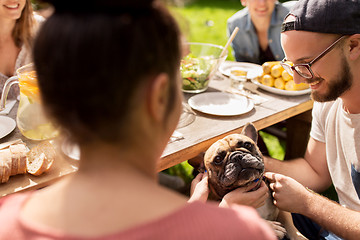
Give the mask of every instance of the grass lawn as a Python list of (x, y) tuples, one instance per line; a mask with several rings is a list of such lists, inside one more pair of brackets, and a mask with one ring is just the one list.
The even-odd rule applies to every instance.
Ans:
[[(201, 42), (217, 44), (224, 46), (228, 40), (226, 24), (227, 19), (243, 7), (238, 0), (194, 0), (192, 3), (184, 7), (171, 8), (176, 16), (184, 34), (190, 42)], [(229, 51), (228, 60), (235, 60), (231, 53), (231, 47), (229, 47)]]

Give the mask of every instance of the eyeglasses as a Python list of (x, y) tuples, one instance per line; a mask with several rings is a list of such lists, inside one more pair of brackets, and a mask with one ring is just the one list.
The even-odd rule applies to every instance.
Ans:
[(298, 64), (290, 65), (285, 58), (280, 63), (283, 68), (292, 76), (294, 75), (294, 71), (297, 73), (302, 77), (307, 79), (311, 79), (315, 76), (311, 69), (311, 65), (312, 65), (332, 50), (336, 44), (346, 36), (342, 36), (334, 42), (327, 48), (314, 59), (311, 62), (307, 63), (302, 63)]

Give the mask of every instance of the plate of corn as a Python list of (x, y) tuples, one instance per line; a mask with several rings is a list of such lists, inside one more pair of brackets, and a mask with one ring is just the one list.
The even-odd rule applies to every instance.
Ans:
[(280, 65), (280, 61), (272, 61), (270, 62), (265, 62), (262, 66), (263, 73), (259, 76), (253, 79), (252, 78), (252, 82), (262, 89), (276, 94), (291, 96), (296, 96), (300, 95), (309, 94), (311, 91), (308, 84), (304, 83), (296, 84), (294, 81), (292, 76), (284, 70), (284, 68)]

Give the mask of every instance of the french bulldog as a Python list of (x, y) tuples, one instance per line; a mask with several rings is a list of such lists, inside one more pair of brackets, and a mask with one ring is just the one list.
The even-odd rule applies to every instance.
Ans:
[[(263, 175), (265, 170), (263, 156), (257, 145), (258, 134), (256, 128), (252, 123), (247, 123), (240, 134), (231, 134), (217, 141), (211, 145), (205, 153), (203, 161), (203, 166), (208, 173), (208, 184), (210, 191), (210, 198), (214, 200), (220, 200), (229, 192), (237, 188), (247, 186), (257, 181), (257, 186), (252, 191), (257, 189), (263, 180)], [(285, 236), (289, 228), (288, 236), (291, 239), (298, 239), (295, 235), (296, 231), (292, 223), (290, 214), (283, 215), (282, 219), (286, 219), (287, 222), (281, 221), (285, 228), (277, 221), (279, 214), (279, 209), (273, 204), (273, 200), (269, 189), (269, 196), (264, 205), (257, 209), (260, 216), (268, 221), (280, 240)]]
[[(208, 174), (208, 184), (209, 186), (211, 199), (216, 200), (220, 200), (229, 192), (240, 187), (245, 187), (257, 181), (257, 187), (251, 190), (256, 190), (260, 185), (265, 170), (263, 156), (256, 144), (257, 142), (258, 134), (256, 129), (252, 123), (247, 123), (243, 129), (241, 134), (231, 134), (217, 141), (211, 145), (205, 153), (204, 158), (204, 167)], [(271, 220), (275, 220), (278, 214), (278, 210), (272, 203), (271, 196), (267, 202), (266, 200), (265, 208), (258, 212), (264, 219)]]

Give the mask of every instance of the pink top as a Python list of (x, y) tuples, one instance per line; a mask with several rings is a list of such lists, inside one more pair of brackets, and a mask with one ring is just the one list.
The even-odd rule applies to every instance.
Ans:
[[(275, 235), (268, 225), (260, 218), (255, 210), (249, 207), (243, 206), (236, 206), (233, 210), (220, 208), (213, 204), (206, 204), (198, 202), (194, 202), (166, 216), (138, 226), (131, 228), (127, 230), (101, 237), (91, 238), (92, 239), (124, 239), (128, 240), (139, 239), (205, 239), (209, 240), (214, 239), (248, 239), (257, 240), (276, 239)], [(0, 200), (0, 239), (15, 239), (20, 240), (24, 239), (31, 240), (39, 239), (43, 240), (54, 239), (72, 239), (70, 240), (90, 239), (81, 237), (68, 235), (60, 230), (55, 229), (20, 218), (20, 214), (21, 208), (26, 200), (31, 196), (31, 192), (25, 192), (27, 193), (15, 194), (5, 197)]]

